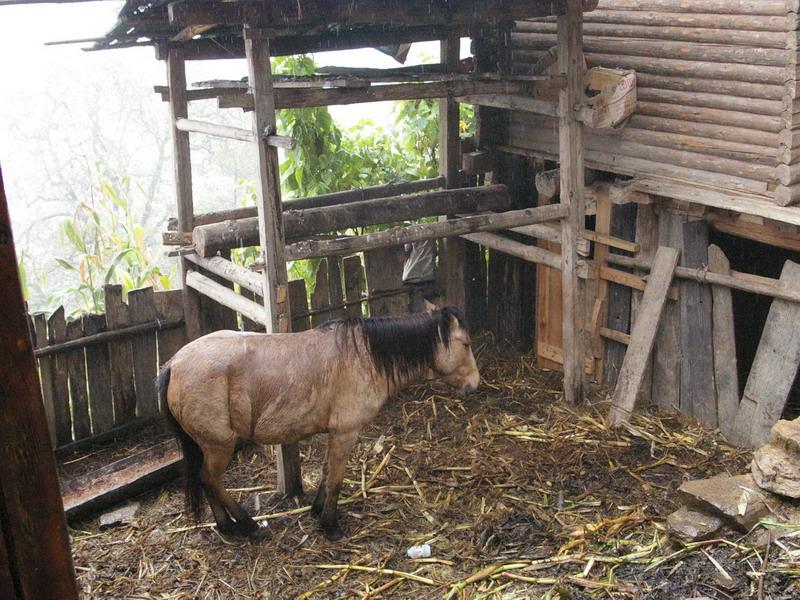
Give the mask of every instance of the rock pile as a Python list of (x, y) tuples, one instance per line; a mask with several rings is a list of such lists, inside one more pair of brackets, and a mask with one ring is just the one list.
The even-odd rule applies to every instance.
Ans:
[(762, 518), (770, 516), (776, 520), (797, 521), (800, 514), (800, 503), (794, 501), (800, 497), (800, 418), (793, 421), (780, 421), (773, 427), (769, 443), (755, 451), (750, 473), (736, 476), (722, 475), (706, 479), (685, 482), (679, 489), (680, 496), (686, 505), (668, 516), (667, 525), (671, 535), (683, 541), (696, 541), (710, 538), (726, 525), (744, 532), (750, 531)]

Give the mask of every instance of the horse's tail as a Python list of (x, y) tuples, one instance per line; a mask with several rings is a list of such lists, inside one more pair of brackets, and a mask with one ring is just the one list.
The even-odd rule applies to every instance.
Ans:
[(202, 486), (200, 475), (203, 459), (203, 454), (201, 448), (186, 432), (172, 413), (167, 402), (167, 394), (172, 370), (168, 362), (161, 369), (158, 376), (157, 385), (160, 402), (164, 410), (165, 421), (179, 443), (184, 457), (185, 493), (186, 507), (197, 522), (199, 521), (202, 511)]

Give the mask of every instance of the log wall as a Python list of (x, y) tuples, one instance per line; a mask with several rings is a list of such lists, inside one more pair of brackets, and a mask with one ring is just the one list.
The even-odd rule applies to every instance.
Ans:
[[(785, 205), (800, 201), (800, 101), (797, 97), (797, 15), (793, 2), (753, 2), (735, 1), (711, 4), (698, 0), (666, 0), (638, 3), (625, 0), (600, 0), (597, 10), (584, 14), (584, 46), (587, 65), (636, 70), (637, 74), (638, 110), (619, 130), (589, 130), (585, 136), (587, 165), (624, 174), (670, 177), (765, 197)], [(510, 148), (547, 157), (557, 156), (557, 119), (514, 110), (509, 117), (507, 137)], [(550, 18), (517, 22), (511, 38), (513, 72), (526, 74), (556, 44), (556, 22)]]

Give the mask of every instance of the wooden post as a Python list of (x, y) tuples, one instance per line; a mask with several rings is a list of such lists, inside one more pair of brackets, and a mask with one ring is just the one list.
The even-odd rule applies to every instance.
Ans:
[(566, 14), (558, 16), (558, 61), (560, 74), (566, 78), (566, 84), (559, 94), (559, 157), (561, 177), (561, 203), (568, 208), (568, 215), (562, 222), (562, 274), (564, 385), (565, 400), (573, 404), (582, 402), (584, 395), (583, 383), (584, 373), (584, 334), (582, 324), (582, 312), (578, 300), (577, 247), (578, 235), (584, 228), (584, 185), (583, 126), (575, 117), (575, 110), (580, 105), (583, 93), (582, 6), (580, 0), (566, 0)]
[(7, 204), (0, 171), (0, 304), (3, 308), (3, 317), (0, 321), (0, 457), (0, 597), (12, 599), (72, 600), (78, 597), (57, 474), (27, 321)]
[[(459, 104), (451, 98), (442, 98), (439, 102), (439, 171), (446, 179), (445, 187), (451, 189), (459, 187), (459, 170), (461, 162), (459, 128)], [(447, 238), (440, 241), (441, 254), (439, 265), (439, 278), (441, 290), (447, 303), (452, 304), (464, 309), (466, 304), (466, 288), (464, 264), (465, 260), (465, 242), (458, 238)], [(457, 71), (459, 65), (460, 49), (460, 37), (456, 34), (451, 34), (440, 42), (440, 59), (444, 70), (451, 72)]]
[[(729, 441), (736, 443), (739, 441), (734, 439), (736, 417), (739, 407), (740, 396), (736, 352), (732, 295), (730, 288), (716, 285), (711, 287), (712, 293), (712, 321), (714, 372), (719, 428)], [(730, 275), (731, 270), (729, 261), (721, 248), (715, 245), (708, 246), (709, 270), (715, 273)]]
[[(263, 259), (265, 321), (267, 333), (279, 332), (284, 333), (290, 330), (290, 311), (288, 295), (288, 277), (285, 258), (285, 243), (283, 231), (280, 180), (277, 149), (267, 143), (265, 136), (276, 134), (276, 120), (270, 57), (269, 39), (265, 31), (244, 26), (245, 52), (248, 64), (250, 92), (254, 99), (253, 132), (256, 142), (259, 181), (257, 186), (259, 230)], [(278, 488), (286, 496), (302, 496), (299, 449), (295, 444), (280, 447), (276, 453), (278, 466)]]
[[(172, 126), (175, 179), (178, 220), (178, 232), (191, 233), (194, 223), (191, 163), (189, 133), (178, 129), (176, 124), (179, 119), (188, 118), (188, 109), (184, 55), (181, 49), (171, 48), (168, 53), (166, 62), (169, 91), (169, 98)], [(189, 342), (201, 336), (200, 305), (200, 295), (186, 285), (186, 275), (192, 266), (184, 259), (180, 258), (186, 332)]]

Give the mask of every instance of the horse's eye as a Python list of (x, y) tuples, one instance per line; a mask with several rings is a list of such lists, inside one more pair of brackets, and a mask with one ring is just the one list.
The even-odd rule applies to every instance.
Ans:
[(463, 342), (463, 345), (468, 348), (472, 345), (471, 344), (470, 342)]

